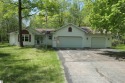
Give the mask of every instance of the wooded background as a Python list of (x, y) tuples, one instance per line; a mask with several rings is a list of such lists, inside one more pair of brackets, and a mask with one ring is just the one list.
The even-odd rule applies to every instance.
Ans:
[[(63, 25), (68, 23), (72, 23), (80, 27), (83, 26), (92, 27), (90, 28), (95, 29), (103, 33), (111, 32), (114, 38), (118, 40), (124, 41), (125, 37), (124, 38), (125, 30), (125, 0), (21, 0), (22, 4), (22, 27), (24, 28), (28, 27), (33, 28), (52, 28), (57, 29), (61, 27)], [(8, 35), (10, 32), (17, 31), (19, 28), (18, 19), (19, 21), (18, 14), (18, 0), (0, 0), (0, 42), (8, 41)]]

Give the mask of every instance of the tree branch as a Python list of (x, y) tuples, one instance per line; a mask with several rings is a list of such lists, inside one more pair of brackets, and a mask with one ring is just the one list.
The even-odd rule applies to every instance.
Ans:
[(28, 14), (28, 15), (21, 17), (24, 18), (29, 17), (34, 15), (38, 13), (40, 11), (36, 12), (33, 14)]
[(16, 3), (9, 1), (11, 2), (7, 1), (9, 2), (6, 2), (2, 0), (0, 1), (7, 4), (12, 4), (18, 6), (17, 2), (14, 2)]
[(33, 7), (22, 7), (21, 9), (23, 10), (24, 9), (29, 9)]

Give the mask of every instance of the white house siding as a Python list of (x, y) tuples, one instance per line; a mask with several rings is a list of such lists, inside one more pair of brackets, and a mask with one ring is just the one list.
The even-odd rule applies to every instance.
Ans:
[(35, 38), (34, 33), (33, 35), (30, 31), (29, 33), (31, 36), (31, 41), (29, 42), (23, 42), (23, 45), (35, 45)]
[(15, 42), (16, 40), (15, 45), (19, 46), (18, 35), (18, 33), (16, 33), (15, 36)]
[(106, 48), (110, 48), (112, 45), (112, 39), (111, 35), (108, 35), (106, 38)]
[(10, 32), (9, 39), (9, 44), (12, 45), (19, 45), (18, 38), (18, 33), (16, 32), (12, 32), (11, 34)]
[[(81, 39), (82, 45), (81, 46), (78, 45), (78, 46), (76, 46), (76, 48), (81, 48), (81, 47), (85, 47), (85, 44), (86, 43), (84, 39), (86, 39), (85, 34), (84, 32), (76, 27), (71, 25), (69, 25), (62, 28), (61, 29), (57, 31), (53, 34), (53, 42), (52, 42), (53, 47), (58, 47), (58, 45), (60, 45), (60, 40), (59, 40), (59, 37), (63, 37), (64, 38), (65, 37), (66, 38), (67, 37), (71, 38), (71, 39), (74, 37), (75, 38), (75, 37), (81, 37), (82, 39)], [(68, 32), (68, 29), (69, 27), (72, 27), (72, 32)], [(62, 41), (61, 42), (63, 42), (63, 45), (64, 45), (65, 42)], [(70, 46), (70, 47), (74, 47), (74, 46)], [(62, 46), (62, 47), (65, 47), (65, 46)], [(73, 42), (71, 42), (72, 44)], [(77, 41), (76, 43), (78, 43)], [(67, 40), (68, 41), (68, 40)], [(66, 45), (66, 44), (65, 44)], [(77, 44), (76, 44), (77, 45)], [(61, 46), (60, 46), (61, 47)], [(67, 46), (68, 47), (68, 46)]]
[(84, 47), (89, 48), (91, 48), (91, 36), (90, 36), (86, 34), (85, 37), (84, 41), (83, 44), (84, 42)]
[[(63, 26), (63, 27), (52, 34), (52, 40), (48, 38), (50, 37), (48, 36), (43, 36), (40, 32), (38, 35), (36, 31), (36, 33), (33, 33), (33, 31), (29, 31), (29, 33), (31, 36), (31, 42), (23, 42), (24, 45), (37, 45), (36, 42), (36, 36), (38, 36), (43, 37), (40, 42), (40, 44), (51, 45), (53, 46), (51, 47), (69, 48), (67, 47), (72, 48), (82, 48), (86, 47), (91, 48), (104, 48), (111, 47), (111, 35), (97, 34), (86, 33), (77, 27), (71, 24), (67, 25)], [(19, 33), (17, 32), (14, 32), (10, 33), (9, 41), (10, 45), (19, 45), (18, 36)], [(72, 32), (69, 32), (68, 29), (70, 27), (72, 28)]]
[(9, 40), (9, 44), (12, 45), (16, 45), (16, 39), (14, 31), (13, 33), (10, 33)]
[(52, 39), (49, 39), (49, 36), (45, 36), (44, 35), (42, 44), (47, 45), (52, 45)]
[[(18, 46), (19, 45), (18, 36), (19, 33), (17, 32), (13, 32), (9, 34), (11, 35), (10, 36), (9, 41), (10, 45), (17, 45)], [(35, 41), (34, 34), (33, 34), (30, 32), (29, 32), (31, 36), (31, 42), (23, 42), (23, 45), (35, 45)]]

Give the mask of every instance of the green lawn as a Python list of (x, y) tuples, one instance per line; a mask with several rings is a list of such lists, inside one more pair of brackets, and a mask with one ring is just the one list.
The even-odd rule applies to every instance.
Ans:
[(10, 46), (6, 44), (7, 45), (3, 44), (5, 45), (0, 44), (0, 80), (3, 80), (4, 82), (5, 83), (63, 83), (64, 81), (64, 80), (61, 68), (60, 67), (60, 63), (58, 59), (57, 58), (57, 54), (54, 50), (50, 49), (49, 50), (39, 49), (34, 48), (30, 47), (21, 48), (16, 46)]
[(112, 48), (123, 50), (125, 50), (125, 45), (123, 44), (119, 44), (121, 45), (118, 45), (115, 47)]

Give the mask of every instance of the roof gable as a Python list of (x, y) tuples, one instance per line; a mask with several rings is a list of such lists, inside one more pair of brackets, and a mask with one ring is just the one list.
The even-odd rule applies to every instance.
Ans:
[(68, 24), (67, 24), (56, 30), (55, 32), (62, 30), (62, 29), (68, 27), (66, 26), (73, 27), (74, 27), (83, 32), (88, 33), (90, 32), (86, 30), (75, 25), (71, 23), (70, 23)]

